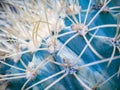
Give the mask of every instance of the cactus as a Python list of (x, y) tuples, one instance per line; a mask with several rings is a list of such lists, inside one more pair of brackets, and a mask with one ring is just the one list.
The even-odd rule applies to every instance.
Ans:
[(120, 23), (120, 5), (119, 0), (1, 0), (0, 3), (0, 86), (1, 90), (119, 90), (120, 88), (120, 76), (119, 78), (120, 70)]

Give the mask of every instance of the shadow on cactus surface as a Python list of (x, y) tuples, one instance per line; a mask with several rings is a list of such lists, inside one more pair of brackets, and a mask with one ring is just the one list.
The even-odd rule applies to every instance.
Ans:
[(0, 0), (0, 90), (120, 90), (120, 0)]

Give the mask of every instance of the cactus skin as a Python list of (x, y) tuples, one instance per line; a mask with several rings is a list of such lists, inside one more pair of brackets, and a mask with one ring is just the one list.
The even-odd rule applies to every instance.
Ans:
[[(1, 39), (0, 43), (0, 83), (0, 87), (6, 85), (4, 90), (120, 90), (120, 76), (119, 78), (120, 71), (120, 28), (119, 30), (120, 24), (120, 13), (119, 15), (120, 5), (119, 0), (92, 0), (90, 7), (89, 4), (91, 0), (78, 0), (79, 3), (76, 3), (80, 6), (75, 6), (74, 0), (65, 0), (66, 5), (63, 9), (64, 4), (60, 7), (58, 7), (59, 3), (58, 4), (59, 0), (23, 0), (25, 1), (14, 0), (10, 2), (9, 0), (2, 0), (0, 6), (0, 39)], [(75, 23), (75, 17), (79, 22), (79, 14), (78, 12), (81, 5), (82, 10), (81, 13), (81, 23)], [(103, 10), (99, 13), (100, 9), (106, 4), (101, 4), (100, 1), (106, 1), (105, 3), (109, 2)], [(118, 5), (117, 12), (112, 11), (110, 7), (114, 7)], [(86, 16), (86, 11), (88, 7), (90, 8), (90, 12), (88, 14), (87, 19)], [(41, 15), (42, 19), (41, 20), (42, 24), (40, 27), (39, 22), (40, 18), (37, 16)], [(94, 20), (90, 24), (90, 20), (98, 13)], [(67, 34), (63, 36), (58, 36), (66, 33), (72, 32), (71, 34)], [(68, 40), (74, 36), (75, 35), (77, 36), (68, 42)], [(7, 53), (5, 51), (1, 51), (5, 49), (11, 52)], [(91, 28), (95, 27), (97, 26), (99, 27), (93, 30)], [(12, 55), (17, 54), (13, 56), (5, 57), (8, 55)], [(62, 9), (62, 15), (59, 9)], [(57, 21), (62, 23), (58, 25)], [(86, 20), (85, 25), (84, 23), (85, 17)], [(22, 45), (27, 42), (27, 45)], [(75, 9), (72, 10), (73, 5)], [(100, 26), (106, 26), (102, 28)], [(6, 80), (7, 84), (4, 83)], [(68, 9), (70, 7), (71, 11)], [(86, 50), (83, 52), (84, 48)], [(81, 54), (79, 58), (78, 56)], [(8, 76), (12, 74), (12, 76)], [(23, 75), (16, 75), (21, 74)]]

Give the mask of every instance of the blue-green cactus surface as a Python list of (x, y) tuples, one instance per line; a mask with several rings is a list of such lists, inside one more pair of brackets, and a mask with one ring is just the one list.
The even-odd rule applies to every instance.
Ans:
[[(0, 3), (0, 86), (1, 90), (120, 90), (120, 76), (119, 78), (120, 70), (120, 10), (120, 0), (10, 0), (1, 0)], [(64, 28), (57, 28), (57, 21), (59, 22), (59, 20), (63, 20)], [(40, 27), (39, 22), (47, 23), (47, 26), (41, 25)], [(25, 39), (20, 32), (24, 34), (30, 38)], [(46, 27), (50, 31), (48, 36), (46, 33)], [(27, 46), (20, 48), (25, 43), (27, 43)], [(38, 14), (42, 19), (36, 19)], [(56, 27), (51, 29), (50, 24)], [(62, 10), (65, 11), (62, 16), (61, 14)], [(43, 32), (45, 32), (45, 36), (42, 37)], [(57, 7), (59, 2), (61, 7)], [(53, 18), (48, 16), (53, 14)], [(42, 20), (44, 17), (46, 21), (42, 21)], [(35, 45), (30, 44), (31, 41)], [(54, 18), (56, 22), (54, 25)], [(31, 22), (34, 20), (35, 24)], [(47, 11), (51, 10), (48, 14)], [(73, 4), (73, 10), (71, 8)], [(38, 38), (38, 37), (40, 37), (40, 42)], [(53, 21), (48, 22), (52, 19)], [(34, 27), (31, 29), (32, 25)], [(78, 10), (79, 12), (75, 11)]]

